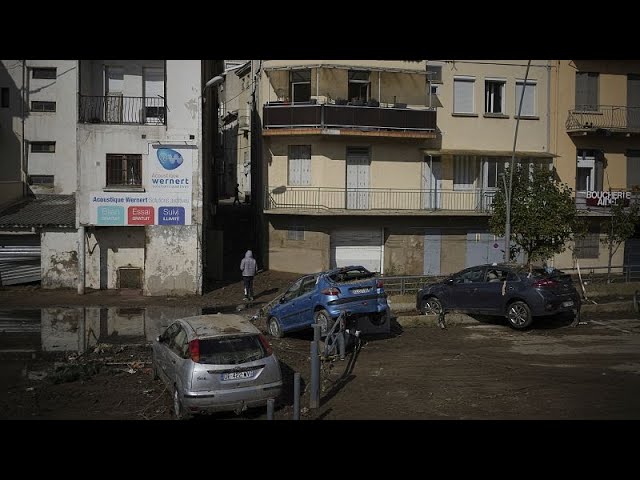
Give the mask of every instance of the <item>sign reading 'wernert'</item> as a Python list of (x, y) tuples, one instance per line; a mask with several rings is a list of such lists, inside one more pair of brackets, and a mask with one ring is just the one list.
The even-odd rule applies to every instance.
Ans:
[(191, 225), (192, 185), (193, 176), (192, 157), (197, 151), (196, 149), (176, 146), (149, 145), (149, 153), (143, 169), (143, 184), (144, 192), (110, 191), (90, 192), (90, 224), (95, 225), (128, 226), (161, 225)]

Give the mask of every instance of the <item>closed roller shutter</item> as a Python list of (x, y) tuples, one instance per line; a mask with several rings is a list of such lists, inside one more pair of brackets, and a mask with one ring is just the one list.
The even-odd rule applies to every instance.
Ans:
[(41, 280), (41, 258), (40, 235), (0, 235), (0, 285), (3, 286), (32, 282)]
[(332, 232), (331, 237), (331, 268), (353, 265), (361, 265), (371, 271), (382, 272), (382, 229), (361, 229), (357, 230), (337, 230)]

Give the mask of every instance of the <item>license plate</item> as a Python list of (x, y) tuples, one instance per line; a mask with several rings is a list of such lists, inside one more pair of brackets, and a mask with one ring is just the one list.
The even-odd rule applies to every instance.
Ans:
[(222, 373), (221, 377), (223, 381), (227, 380), (231, 380), (244, 379), (253, 378), (255, 375), (256, 370), (249, 370), (251, 371), (232, 372)]
[(361, 294), (369, 292), (370, 289), (368, 288), (359, 288), (357, 289), (353, 289), (352, 292), (354, 294)]
[(566, 301), (562, 303), (562, 306), (565, 307), (570, 307), (574, 305), (574, 302), (572, 301)]

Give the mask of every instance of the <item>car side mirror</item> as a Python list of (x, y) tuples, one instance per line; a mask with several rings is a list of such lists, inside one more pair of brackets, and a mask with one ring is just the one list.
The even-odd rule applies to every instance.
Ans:
[(163, 339), (163, 337), (159, 335), (156, 337), (156, 341), (159, 343), (162, 343)]
[(454, 279), (452, 278), (450, 278), (446, 280), (446, 284), (451, 285), (455, 284), (454, 283)]

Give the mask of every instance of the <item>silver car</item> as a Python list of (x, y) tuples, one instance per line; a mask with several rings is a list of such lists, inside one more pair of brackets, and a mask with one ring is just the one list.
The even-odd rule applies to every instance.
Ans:
[(269, 398), (276, 398), (280, 395), (283, 383), (280, 365), (267, 340), (254, 325), (239, 315), (230, 314), (199, 315), (176, 320), (153, 342), (153, 364), (152, 368), (154, 379), (161, 378), (172, 393), (175, 417), (179, 419), (187, 418), (195, 414), (219, 411), (242, 411), (248, 407), (264, 406)]

